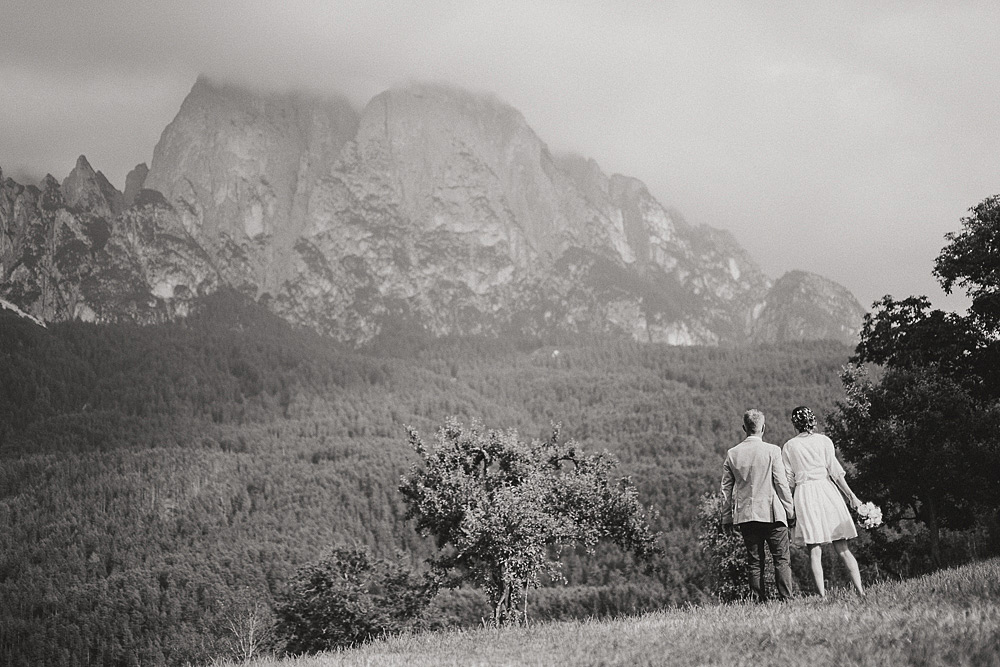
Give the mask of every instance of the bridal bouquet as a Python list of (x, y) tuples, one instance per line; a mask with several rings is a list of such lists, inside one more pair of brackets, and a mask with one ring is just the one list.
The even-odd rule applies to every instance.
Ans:
[(882, 522), (882, 511), (880, 507), (871, 502), (867, 502), (858, 506), (856, 510), (860, 518), (860, 523), (864, 528), (869, 529), (879, 526)]

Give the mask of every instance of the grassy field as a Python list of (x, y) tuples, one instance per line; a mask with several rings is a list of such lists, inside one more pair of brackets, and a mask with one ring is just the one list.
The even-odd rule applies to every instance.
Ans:
[(900, 583), (885, 583), (871, 587), (865, 600), (842, 588), (831, 591), (827, 600), (807, 596), (784, 604), (689, 607), (616, 620), (551, 623), (519, 628), (432, 633), (384, 639), (357, 649), (302, 658), (256, 661), (257, 667), (325, 667), (383, 665), (413, 667), (453, 665), (808, 665), (815, 667), (830, 665), (1000, 665), (1000, 559), (994, 559)]

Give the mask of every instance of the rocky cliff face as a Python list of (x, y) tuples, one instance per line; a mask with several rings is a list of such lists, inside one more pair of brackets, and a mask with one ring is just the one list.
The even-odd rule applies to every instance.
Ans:
[(549, 331), (622, 333), (640, 340), (689, 345), (826, 338), (854, 339), (864, 311), (844, 288), (816, 276), (794, 272), (773, 284), (726, 232), (690, 225), (657, 202), (637, 179), (603, 173), (593, 160), (552, 154), (517, 111), (493, 98), (437, 86), (414, 86), (378, 94), (359, 114), (345, 100), (256, 94), (199, 79), (156, 147), (150, 168), (136, 167), (121, 195), (82, 158), (62, 186), (50, 179), (41, 190), (4, 182), (0, 211), (3, 296), (46, 319), (125, 317), (149, 321), (183, 312), (190, 300), (225, 283), (263, 301), (285, 318), (350, 342), (365, 342), (387, 327), (415, 327), (435, 335)]
[(255, 95), (236, 87), (214, 86), (201, 77), (185, 100), (177, 116), (163, 132), (142, 187), (159, 191), (174, 205), (186, 229), (219, 261), (219, 269), (226, 282), (250, 294), (276, 291), (281, 284), (295, 277), (286, 272), (294, 247), (309, 219), (308, 205), (314, 186), (329, 173), (342, 147), (354, 134), (358, 115), (345, 100), (320, 99), (296, 95), (280, 96)]
[(150, 323), (185, 314), (192, 300), (219, 287), (218, 275), (209, 256), (185, 231), (172, 207), (157, 192), (138, 197), (131, 208), (123, 211), (123, 195), (112, 187), (100, 172), (95, 173), (82, 155), (62, 186), (49, 175), (38, 188), (21, 186), (12, 180), (0, 178), (0, 295), (43, 321), (74, 319), (103, 322), (128, 321)]

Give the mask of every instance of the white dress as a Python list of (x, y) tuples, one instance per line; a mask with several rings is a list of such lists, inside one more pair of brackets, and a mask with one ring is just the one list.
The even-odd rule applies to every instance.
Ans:
[(832, 441), (826, 435), (815, 433), (801, 433), (785, 443), (782, 449), (782, 455), (793, 497), (795, 512), (795, 526), (793, 530), (793, 541), (797, 544), (824, 544), (839, 540), (857, 537), (857, 530), (843, 497), (832, 480), (845, 477), (845, 471), (837, 459)]

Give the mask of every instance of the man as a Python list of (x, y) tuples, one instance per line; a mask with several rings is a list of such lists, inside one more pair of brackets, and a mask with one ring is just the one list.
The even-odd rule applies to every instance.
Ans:
[(748, 552), (751, 569), (750, 584), (754, 598), (760, 603), (767, 599), (764, 584), (765, 558), (764, 544), (770, 549), (775, 570), (775, 581), (779, 599), (785, 600), (791, 597), (791, 578), (788, 527), (794, 519), (794, 507), (780, 448), (762, 440), (766, 419), (761, 411), (750, 408), (743, 416), (743, 429), (748, 437), (727, 452), (722, 480), (724, 503), (722, 522), (727, 531), (732, 531), (734, 522), (739, 529)]

